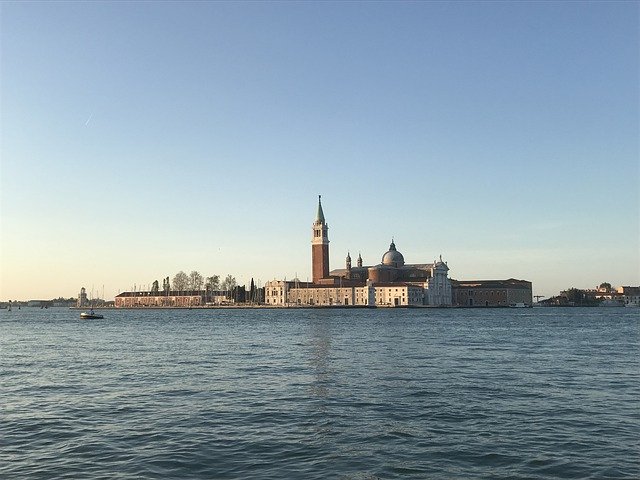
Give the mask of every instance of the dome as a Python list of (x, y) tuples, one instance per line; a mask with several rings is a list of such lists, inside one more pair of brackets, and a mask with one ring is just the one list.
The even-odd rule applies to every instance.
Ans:
[(402, 254), (396, 250), (396, 247), (392, 239), (392, 241), (388, 251), (383, 255), (382, 260), (382, 264), (387, 266), (400, 267), (404, 266), (404, 258)]

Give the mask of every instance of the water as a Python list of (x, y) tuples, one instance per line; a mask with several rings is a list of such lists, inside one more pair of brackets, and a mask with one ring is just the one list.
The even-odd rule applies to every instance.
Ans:
[(259, 479), (532, 478), (640, 478), (640, 373), (638, 312), (622, 308), (492, 310), (192, 310), (106, 311), (104, 320), (80, 321), (77, 311), (26, 309), (0, 312), (0, 478), (172, 478)]

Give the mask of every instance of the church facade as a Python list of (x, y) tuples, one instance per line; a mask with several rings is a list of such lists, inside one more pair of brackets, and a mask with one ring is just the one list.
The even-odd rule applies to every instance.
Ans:
[(356, 266), (352, 266), (350, 254), (346, 257), (345, 268), (329, 270), (329, 249), (328, 228), (319, 196), (316, 217), (312, 226), (312, 282), (286, 281), (273, 281), (265, 283), (265, 300), (267, 304), (284, 306), (291, 305), (338, 306), (342, 305), (377, 306), (450, 306), (452, 302), (451, 282), (448, 276), (449, 268), (442, 258), (432, 263), (406, 264), (403, 256), (397, 249), (393, 240), (378, 265), (364, 265), (360, 253), (357, 258)]

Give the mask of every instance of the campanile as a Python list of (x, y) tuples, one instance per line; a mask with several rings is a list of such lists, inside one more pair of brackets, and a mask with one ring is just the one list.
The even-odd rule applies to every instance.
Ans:
[(326, 224), (321, 203), (321, 196), (319, 195), (318, 207), (316, 217), (312, 229), (313, 233), (312, 242), (312, 275), (313, 283), (317, 283), (321, 279), (329, 277), (329, 250), (328, 225)]

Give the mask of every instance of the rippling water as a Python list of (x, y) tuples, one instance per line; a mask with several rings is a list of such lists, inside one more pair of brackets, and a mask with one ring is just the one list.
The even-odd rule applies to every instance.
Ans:
[(640, 409), (639, 312), (624, 308), (488, 310), (189, 310), (107, 311), (104, 320), (79, 320), (78, 311), (27, 309), (0, 312), (0, 478), (259, 478), (342, 479), (446, 478), (640, 478)]

